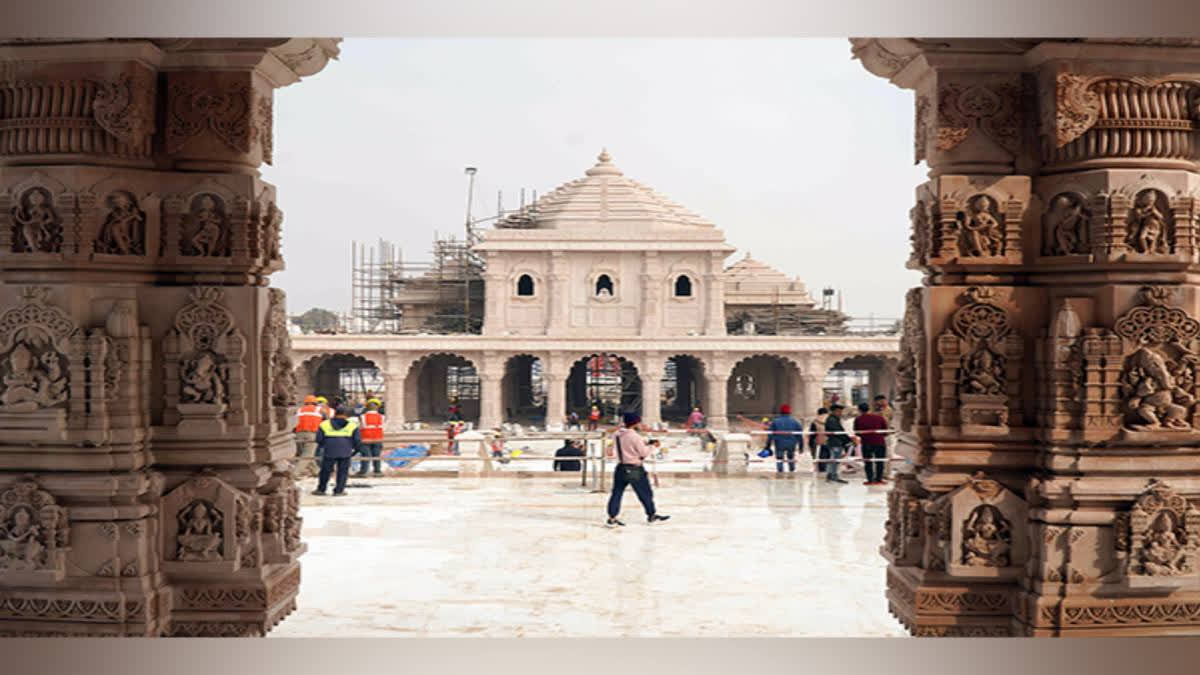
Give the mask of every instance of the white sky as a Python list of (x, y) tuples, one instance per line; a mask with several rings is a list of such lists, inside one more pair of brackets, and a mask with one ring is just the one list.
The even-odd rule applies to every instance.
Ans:
[(276, 184), (285, 218), (283, 247), (288, 269), (273, 276), (273, 284), (286, 290), (291, 314), (316, 306), (348, 312), (350, 300), (351, 241), (376, 242), (382, 237), (402, 248), (406, 260), (428, 260), (434, 231), (462, 234), (466, 203), (466, 166), (477, 166), (474, 216), (494, 214), (498, 190), (503, 190), (506, 208), (515, 207), (520, 187), (544, 193), (583, 174), (603, 146), (627, 176), (646, 184), (716, 224), (739, 250), (726, 261), (730, 264), (749, 251), (754, 257), (806, 282), (816, 298), (824, 285), (841, 289), (850, 315), (900, 318), (905, 290), (919, 283), (919, 274), (904, 268), (909, 248), (908, 212), (926, 168), (913, 165), (913, 95), (870, 74), (852, 59), (846, 39), (493, 39), (347, 39), (339, 59), (317, 75), (276, 92), (275, 167), (264, 167), (264, 178)]

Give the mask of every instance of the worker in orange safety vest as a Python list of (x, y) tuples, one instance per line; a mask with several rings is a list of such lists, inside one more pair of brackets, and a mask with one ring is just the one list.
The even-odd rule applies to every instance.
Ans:
[(385, 416), (378, 411), (382, 405), (381, 401), (375, 397), (367, 400), (366, 409), (359, 417), (359, 424), (362, 447), (361, 454), (364, 458), (359, 464), (359, 469), (356, 475), (360, 477), (366, 476), (369, 462), (366, 458), (373, 458), (373, 475), (381, 478), (382, 474), (380, 458), (383, 445)]
[[(320, 410), (317, 397), (308, 394), (297, 414), (297, 422), (294, 429), (296, 437), (297, 457), (313, 457), (316, 447), (316, 433), (321, 423), (325, 419)], [(317, 469), (316, 462), (306, 461), (299, 466), (302, 475), (315, 474)]]

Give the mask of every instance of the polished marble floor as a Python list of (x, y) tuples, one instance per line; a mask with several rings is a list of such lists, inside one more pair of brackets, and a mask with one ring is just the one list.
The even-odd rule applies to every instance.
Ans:
[(781, 480), (767, 475), (738, 478), (662, 477), (656, 496), (661, 512), (673, 516), (669, 522), (647, 525), (631, 489), (622, 508), (627, 527), (610, 530), (602, 526), (606, 494), (590, 492), (564, 477), (421, 478), (356, 479), (346, 498), (316, 497), (305, 494), (302, 510), (308, 552), (303, 558), (303, 579), (296, 612), (273, 631), (272, 636), (484, 636), (595, 637), (618, 636), (742, 637), (755, 636), (901, 636), (902, 628), (887, 612), (884, 597), (885, 563), (878, 553), (886, 511), (885, 488), (830, 484), (801, 473)]

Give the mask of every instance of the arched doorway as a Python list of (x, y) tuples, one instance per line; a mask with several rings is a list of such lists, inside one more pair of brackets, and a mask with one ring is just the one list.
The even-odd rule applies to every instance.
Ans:
[(642, 410), (642, 389), (640, 376), (634, 362), (615, 354), (592, 354), (579, 359), (572, 364), (566, 383), (568, 413), (573, 411), (585, 418), (592, 404), (599, 405), (605, 420), (615, 420), (618, 414), (626, 412), (636, 412), (640, 414)]
[(535, 424), (543, 423), (546, 413), (546, 395), (542, 359), (529, 354), (519, 354), (506, 359), (504, 375), (501, 384), (504, 420), (508, 422)]
[(834, 364), (826, 374), (823, 387), (826, 400), (830, 402), (835, 400), (851, 408), (862, 402), (870, 403), (872, 398), (877, 395), (885, 395), (890, 402), (894, 394), (896, 380), (895, 376), (897, 364), (895, 359), (879, 355), (861, 354), (841, 359)]
[(799, 399), (800, 373), (798, 366), (791, 360), (778, 355), (758, 354), (743, 359), (734, 366), (727, 384), (727, 409), (732, 423), (740, 419), (743, 423), (754, 422), (777, 413), (782, 404), (795, 406)]
[(480, 415), (480, 383), (475, 364), (464, 356), (451, 353), (437, 353), (427, 355), (413, 362), (406, 376), (405, 389), (405, 419), (438, 423), (446, 421), (451, 417), (451, 405), (457, 403), (459, 415), (463, 421), (478, 424)]
[(704, 364), (699, 358), (686, 354), (679, 354), (668, 358), (664, 366), (661, 388), (662, 395), (661, 406), (661, 419), (665, 422), (681, 423), (686, 421), (694, 407), (699, 407), (703, 410), (709, 395)]
[(350, 403), (373, 396), (381, 396), (384, 390), (383, 373), (376, 361), (366, 356), (350, 353), (333, 353), (310, 357), (299, 366), (297, 376), (300, 397), (310, 394), (325, 397), (332, 403), (339, 401)]

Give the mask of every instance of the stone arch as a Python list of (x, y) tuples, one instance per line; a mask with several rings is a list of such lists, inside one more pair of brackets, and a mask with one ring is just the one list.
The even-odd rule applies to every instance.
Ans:
[(367, 394), (377, 395), (383, 391), (383, 366), (387, 363), (382, 355), (370, 352), (335, 351), (309, 355), (296, 366), (298, 394), (301, 398), (309, 394), (324, 396), (332, 403), (345, 393), (365, 398)]
[(481, 410), (480, 383), (479, 377), (480, 361), (455, 352), (431, 352), (413, 359), (406, 370), (405, 393), (405, 420), (447, 421), (452, 417), (451, 406), (456, 400), (460, 409), (458, 416), (464, 421), (478, 424)]
[(757, 423), (760, 419), (777, 413), (781, 405), (787, 404), (796, 409), (802, 397), (801, 380), (802, 366), (789, 356), (774, 353), (760, 352), (742, 356), (732, 367), (726, 385), (727, 410), (731, 421), (740, 419), (744, 424), (748, 422)]
[(642, 385), (640, 372), (633, 358), (610, 352), (592, 352), (572, 354), (565, 385), (568, 412), (577, 411), (584, 420), (592, 404), (598, 402), (606, 419), (611, 419), (619, 413), (630, 412), (642, 413)]
[(895, 356), (877, 353), (864, 352), (853, 354), (839, 354), (825, 374), (826, 384), (837, 392), (838, 401), (850, 408), (861, 402), (869, 402), (875, 395), (884, 394), (890, 402), (896, 394), (896, 375), (900, 360)]
[(504, 420), (508, 422), (528, 422), (537, 424), (546, 417), (546, 390), (543, 376), (545, 361), (542, 356), (527, 352), (510, 354), (504, 360), (504, 373), (501, 380), (500, 390)]
[(706, 404), (711, 395), (707, 378), (709, 369), (704, 358), (696, 354), (680, 352), (668, 356), (664, 359), (660, 390), (662, 395), (660, 413), (662, 421), (682, 423), (687, 419), (694, 407), (700, 407), (703, 412), (707, 413)]

